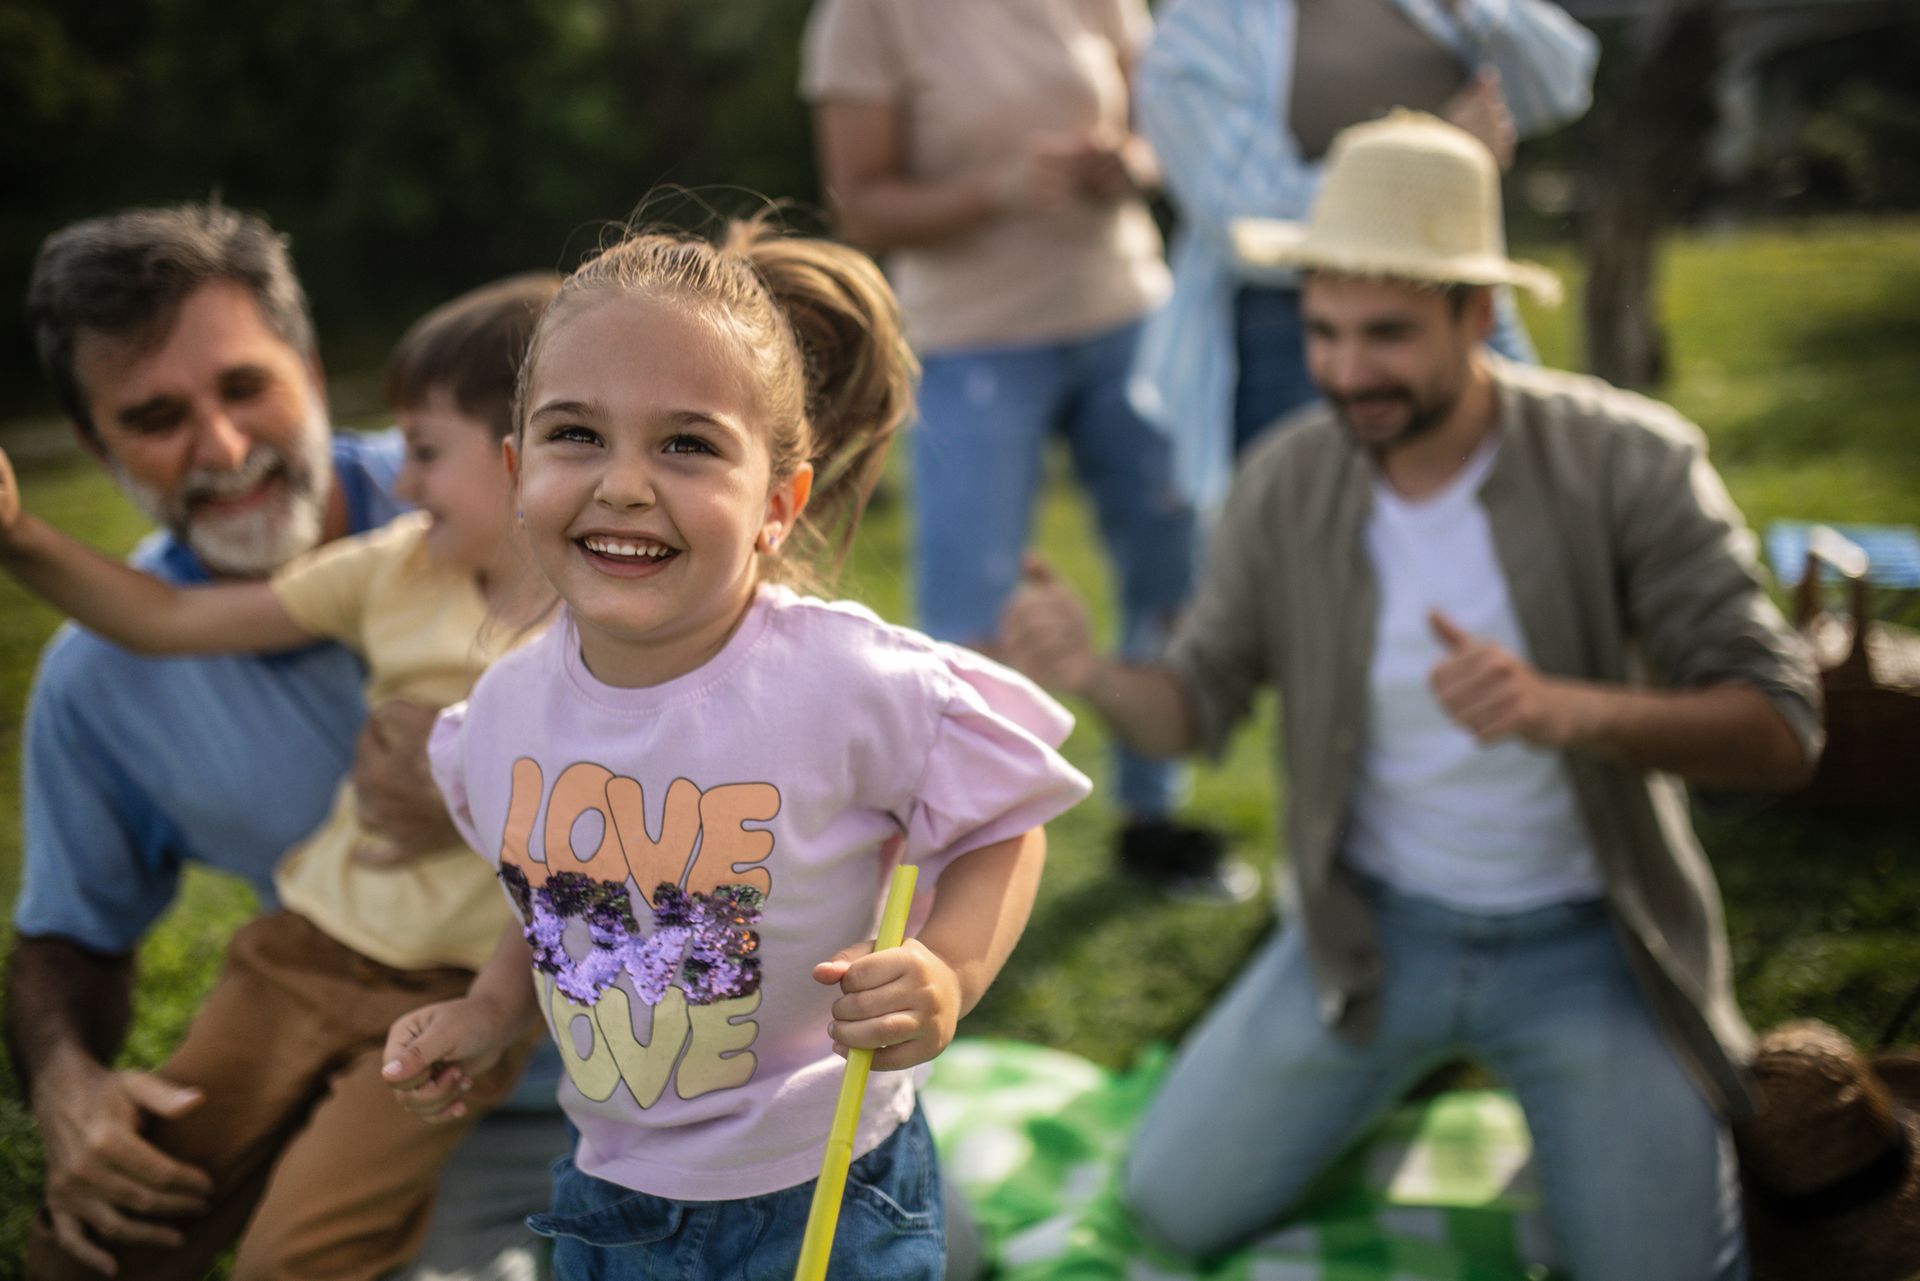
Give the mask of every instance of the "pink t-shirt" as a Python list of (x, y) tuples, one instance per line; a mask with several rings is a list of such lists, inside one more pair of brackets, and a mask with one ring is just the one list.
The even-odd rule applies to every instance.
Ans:
[[(1054, 750), (1071, 728), (1071, 716), (1026, 679), (970, 652), (885, 623), (860, 606), (822, 602), (763, 587), (725, 649), (698, 670), (651, 688), (608, 687), (585, 670), (569, 616), (487, 671), (466, 703), (443, 712), (429, 746), (435, 775), (467, 842), (494, 861), (535, 947), (535, 984), (568, 1070), (559, 1098), (581, 1134), (574, 1161), (585, 1172), (651, 1194), (686, 1200), (736, 1199), (791, 1187), (816, 1175), (843, 1069), (826, 1032), (838, 990), (813, 981), (811, 966), (875, 934), (887, 875), (900, 858), (922, 868), (914, 922), (923, 919), (940, 873), (956, 857), (1045, 823), (1084, 798), (1091, 784)], [(873, 1075), (855, 1142), (856, 1157), (877, 1145), (912, 1112), (915, 1073)]]

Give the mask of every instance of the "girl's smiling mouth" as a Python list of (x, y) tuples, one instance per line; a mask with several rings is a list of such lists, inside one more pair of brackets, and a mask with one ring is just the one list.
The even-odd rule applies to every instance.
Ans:
[(574, 539), (588, 563), (601, 572), (630, 577), (645, 576), (659, 571), (681, 554), (679, 549), (647, 536), (592, 533)]

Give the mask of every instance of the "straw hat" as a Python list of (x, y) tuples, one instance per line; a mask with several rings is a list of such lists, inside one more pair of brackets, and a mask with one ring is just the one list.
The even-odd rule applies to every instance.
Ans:
[(1527, 289), (1544, 303), (1557, 304), (1562, 296), (1558, 279), (1544, 267), (1506, 257), (1496, 160), (1482, 143), (1464, 130), (1424, 113), (1399, 110), (1382, 119), (1350, 127), (1336, 136), (1328, 154), (1320, 193), (1306, 223), (1261, 219), (1237, 219), (1231, 228), (1237, 254), (1248, 265), (1293, 267), (1442, 284), (1512, 285)]
[(1911, 1281), (1920, 1275), (1920, 1065), (1920, 1057), (1908, 1054), (1880, 1055), (1869, 1064), (1845, 1037), (1824, 1023), (1804, 1021), (1785, 1024), (1762, 1037), (1752, 1068), (1761, 1105), (1757, 1114), (1734, 1127), (1745, 1194), (1747, 1231), (1754, 1281)]

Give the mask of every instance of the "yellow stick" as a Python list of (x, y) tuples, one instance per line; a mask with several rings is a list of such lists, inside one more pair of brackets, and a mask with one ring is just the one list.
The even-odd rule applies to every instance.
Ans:
[[(852, 1155), (852, 1147), (873, 1053), (870, 1049), (852, 1048), (849, 1054), (795, 1273), (795, 1281), (824, 1281)], [(876, 952), (901, 945), (919, 869), (903, 864), (894, 868), (875, 945)]]

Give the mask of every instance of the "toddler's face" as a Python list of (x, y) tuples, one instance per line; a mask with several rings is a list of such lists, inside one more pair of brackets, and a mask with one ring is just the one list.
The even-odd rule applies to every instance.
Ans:
[(511, 488), (492, 424), (463, 413), (449, 393), (436, 388), (423, 404), (397, 414), (406, 445), (405, 463), (395, 482), (395, 494), (429, 514), (433, 520), (426, 539), (427, 552), (438, 563), (480, 572), (498, 563), (501, 541), (511, 533)]
[(720, 649), (746, 609), (756, 581), (756, 546), (787, 532), (804, 498), (805, 477), (775, 481), (746, 353), (706, 316), (672, 300), (616, 295), (583, 302), (558, 321), (543, 343), (527, 395), (527, 417), (517, 458), (519, 501), (534, 561), (575, 614), (587, 666), (602, 680), (621, 685), (654, 684), (692, 670)]

